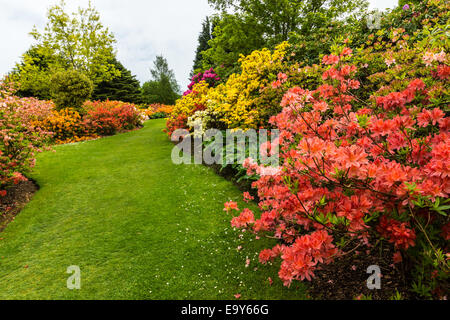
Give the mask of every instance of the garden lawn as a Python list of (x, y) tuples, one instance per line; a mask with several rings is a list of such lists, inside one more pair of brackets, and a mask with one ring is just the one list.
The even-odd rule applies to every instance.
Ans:
[[(153, 120), (146, 123), (143, 129), (93, 141), (55, 147), (55, 152), (46, 152), (39, 155), (33, 177), (41, 187), (32, 200), (0, 236), (0, 299), (234, 299), (235, 294), (241, 294), (243, 299), (301, 299), (306, 297), (305, 286), (297, 283), (288, 288), (283, 286), (277, 275), (277, 265), (263, 266), (256, 261), (260, 249), (275, 244), (269, 241), (257, 241), (248, 233), (240, 239), (230, 225), (230, 218), (223, 210), (223, 203), (229, 200), (237, 201), (243, 207), (240, 191), (230, 182), (217, 175), (209, 168), (199, 165), (174, 165), (171, 161), (172, 144), (163, 132), (165, 120)], [(66, 268), (74, 264), (81, 268), (81, 290), (68, 290)], [(274, 284), (269, 286), (268, 277), (272, 277)], [(246, 267), (247, 256), (252, 262)], [(244, 246), (239, 252), (237, 246)]]

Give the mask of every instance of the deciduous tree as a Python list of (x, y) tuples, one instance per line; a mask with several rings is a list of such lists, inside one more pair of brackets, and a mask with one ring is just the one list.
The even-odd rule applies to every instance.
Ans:
[(180, 96), (179, 92), (180, 90), (173, 71), (169, 68), (167, 60), (162, 56), (157, 56), (154, 61), (154, 66), (150, 71), (153, 79), (143, 84), (142, 89), (142, 95), (144, 103), (152, 104), (154, 103), (158, 103), (170, 105), (175, 103), (175, 102)]
[(18, 63), (12, 73), (13, 78), (22, 84), (22, 88), (19, 94), (23, 96), (33, 96), (48, 99), (50, 94), (50, 76), (58, 71), (72, 69), (84, 74), (96, 85), (102, 82), (111, 80), (116, 77), (120, 76), (120, 71), (113, 62), (115, 55), (114, 45), (115, 39), (113, 35), (100, 21), (100, 15), (90, 2), (87, 8), (79, 8), (77, 12), (71, 15), (66, 12), (65, 2), (61, 1), (60, 3), (49, 8), (47, 15), (47, 23), (43, 31), (39, 31), (35, 26), (30, 34), (36, 42), (22, 57), (22, 61)]

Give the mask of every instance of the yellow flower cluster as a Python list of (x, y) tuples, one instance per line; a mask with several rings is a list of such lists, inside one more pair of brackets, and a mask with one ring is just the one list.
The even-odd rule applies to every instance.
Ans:
[[(257, 99), (260, 91), (269, 85), (271, 76), (275, 75), (284, 68), (284, 58), (289, 45), (287, 42), (283, 42), (275, 48), (273, 52), (268, 49), (257, 50), (246, 56), (241, 56), (239, 62), (241, 66), (241, 74), (232, 74), (224, 84), (220, 84), (214, 88), (209, 88), (205, 82), (200, 82), (194, 86), (193, 92), (183, 97), (177, 101), (172, 117), (174, 119), (181, 115), (189, 117), (191, 123), (198, 122), (195, 120), (201, 118), (213, 121), (225, 128), (240, 128), (244, 129), (253, 128), (257, 128), (261, 122), (260, 116), (263, 106), (259, 105)], [(193, 114), (198, 111), (204, 111), (197, 114)]]
[(177, 100), (176, 104), (173, 109), (172, 117), (175, 118), (181, 115), (188, 116), (192, 115), (195, 111), (205, 109), (206, 107), (206, 103), (208, 99), (208, 93), (210, 89), (208, 85), (205, 81), (201, 81), (193, 86), (192, 93), (191, 93)]

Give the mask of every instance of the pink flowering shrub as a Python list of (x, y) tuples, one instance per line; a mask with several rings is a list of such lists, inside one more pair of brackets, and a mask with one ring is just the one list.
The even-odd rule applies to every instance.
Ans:
[[(322, 63), (323, 72), (321, 84), (313, 90), (294, 87), (288, 90), (281, 102), (282, 112), (271, 118), (270, 123), (280, 131), (280, 148), (281, 166), (263, 175), (253, 185), (258, 191), (261, 214), (258, 219), (248, 208), (232, 219), (232, 227), (249, 229), (259, 235), (268, 235), (280, 239), (281, 244), (261, 252), (259, 261), (266, 263), (277, 258), (281, 259), (279, 276), (287, 287), (294, 280), (311, 280), (322, 264), (327, 264), (360, 246), (370, 247), (384, 239), (393, 244), (397, 251), (392, 260), (397, 263), (403, 259), (430, 259), (426, 268), (435, 271), (434, 278), (443, 281), (448, 278), (448, 242), (449, 235), (450, 151), (450, 121), (440, 100), (430, 98), (430, 87), (421, 79), (414, 79), (404, 84), (398, 83), (399, 90), (362, 100), (356, 93), (362, 85), (355, 77), (359, 70), (352, 62), (352, 49), (342, 47), (338, 53), (324, 56)], [(446, 78), (432, 77), (435, 66), (429, 65), (427, 79), (435, 91)], [(260, 173), (264, 168), (248, 158), (244, 163), (248, 175)], [(443, 68), (447, 66), (448, 57), (437, 57)], [(272, 86), (277, 87), (285, 80), (281, 74)], [(435, 294), (439, 289), (439, 281), (434, 281), (432, 287)]]
[(5, 196), (7, 187), (26, 179), (25, 177), (34, 165), (36, 153), (48, 148), (48, 144), (75, 142), (90, 139), (99, 135), (109, 135), (120, 131), (133, 129), (141, 125), (144, 119), (142, 114), (135, 105), (116, 101), (96, 102), (86, 102), (83, 106), (83, 115), (69, 109), (63, 109), (57, 112), (52, 101), (43, 101), (33, 98), (19, 98), (14, 95), (18, 88), (16, 84), (6, 79), (0, 82), (0, 197)]
[(13, 95), (16, 90), (2, 81), (0, 81), (0, 197), (5, 196), (7, 187), (20, 181), (27, 180), (25, 176), (35, 164), (35, 154), (41, 151), (45, 146), (52, 134), (44, 130), (40, 127), (35, 125), (35, 121), (45, 117), (52, 107), (51, 103), (45, 102), (30, 98), (28, 99), (21, 99)]

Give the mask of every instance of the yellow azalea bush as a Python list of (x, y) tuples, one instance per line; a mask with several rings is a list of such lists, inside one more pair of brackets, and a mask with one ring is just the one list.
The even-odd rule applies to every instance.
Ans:
[(266, 48), (252, 52), (249, 56), (241, 56), (239, 61), (241, 68), (241, 74), (232, 74), (225, 83), (220, 84), (211, 89), (206, 82), (202, 81), (194, 85), (192, 92), (178, 100), (167, 126), (169, 133), (178, 128), (193, 127), (201, 124), (203, 128), (212, 127), (225, 129), (230, 128), (258, 128), (263, 122), (261, 116), (264, 112), (265, 106), (258, 103), (260, 94), (271, 82), (281, 70), (285, 69), (284, 61), (289, 44), (284, 41), (272, 51)]
[(240, 61), (242, 73), (231, 75), (225, 84), (221, 84), (209, 92), (208, 97), (208, 104), (207, 111), (226, 128), (257, 128), (261, 123), (261, 118), (260, 116), (263, 106), (257, 103), (260, 92), (269, 85), (271, 76), (273, 76), (283, 69), (284, 65), (284, 57), (289, 44), (285, 42), (276, 47), (273, 53), (267, 49), (258, 50), (253, 52), (248, 57), (241, 57)]
[(206, 109), (206, 104), (208, 97), (208, 93), (210, 89), (209, 85), (205, 81), (201, 81), (194, 85), (191, 93), (182, 97), (182, 98), (177, 100), (170, 117), (167, 122), (167, 131), (169, 135), (174, 131), (181, 128), (186, 128), (187, 124), (187, 120), (189, 116), (193, 115), (197, 111), (201, 111)]

